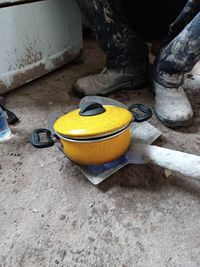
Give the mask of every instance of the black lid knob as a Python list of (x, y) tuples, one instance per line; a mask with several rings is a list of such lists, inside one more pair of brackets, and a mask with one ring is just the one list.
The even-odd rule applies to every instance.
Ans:
[(89, 102), (87, 103), (81, 107), (79, 114), (82, 116), (92, 116), (101, 114), (105, 112), (106, 110), (100, 103), (96, 102)]

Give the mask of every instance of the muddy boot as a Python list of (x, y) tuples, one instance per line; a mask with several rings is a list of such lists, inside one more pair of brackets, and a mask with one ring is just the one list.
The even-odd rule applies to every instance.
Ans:
[(155, 112), (158, 117), (162, 123), (171, 128), (176, 128), (184, 126), (189, 124), (190, 123), (193, 116), (193, 113), (191, 105), (181, 85), (179, 88), (169, 88), (165, 87), (154, 81), (155, 103)]
[(98, 95), (105, 96), (109, 94), (124, 88), (129, 88), (133, 90), (136, 89), (142, 89), (148, 85), (147, 72), (147, 64), (144, 64), (136, 68), (132, 66), (128, 66), (121, 69), (109, 69), (105, 68), (100, 74), (88, 76), (80, 79), (74, 84), (72, 90), (77, 96), (81, 97), (89, 95)]

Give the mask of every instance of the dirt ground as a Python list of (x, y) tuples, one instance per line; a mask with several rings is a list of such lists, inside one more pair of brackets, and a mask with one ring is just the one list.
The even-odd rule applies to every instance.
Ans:
[[(72, 83), (78, 78), (100, 70), (103, 66), (105, 57), (94, 41), (86, 41), (83, 57), (84, 62), (79, 61), (72, 63), (53, 73), (26, 85), (6, 95), (7, 107), (14, 111), (20, 118), (20, 123), (12, 128), (14, 136), (9, 142), (0, 144), (0, 267), (63, 266), (122, 267), (145, 266), (167, 266), (196, 267), (200, 265), (200, 183), (174, 173), (170, 177), (166, 177), (163, 169), (154, 167), (150, 165), (129, 166), (121, 170), (97, 187), (93, 186), (55, 147), (38, 151), (29, 144), (30, 133), (37, 128), (46, 126), (47, 117), (51, 112), (58, 111), (66, 112), (78, 105), (79, 99), (70, 93)], [(149, 121), (163, 132), (163, 136), (155, 143), (162, 146), (200, 155), (200, 97), (199, 82), (190, 78), (187, 82), (187, 93), (191, 100), (195, 114), (193, 123), (188, 128), (177, 131), (171, 130), (162, 125), (155, 116)], [(125, 103), (143, 102), (154, 106), (154, 100), (150, 90), (135, 91), (124, 91), (109, 96)]]

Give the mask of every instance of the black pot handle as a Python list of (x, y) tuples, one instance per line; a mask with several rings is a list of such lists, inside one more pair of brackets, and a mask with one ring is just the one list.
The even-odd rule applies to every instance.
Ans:
[[(131, 113), (132, 111), (132, 113), (134, 117), (134, 121), (137, 122), (142, 122), (147, 120), (152, 117), (152, 111), (148, 106), (141, 104), (133, 104), (128, 107), (128, 109)], [(142, 115), (138, 114), (137, 112), (132, 109), (136, 109), (135, 108), (139, 110), (144, 114)]]
[[(36, 129), (31, 135), (30, 140), (31, 144), (36, 148), (46, 148), (50, 147), (54, 145), (54, 142), (51, 136), (51, 132), (49, 130), (45, 129)], [(46, 140), (45, 142), (41, 142), (40, 139), (40, 135), (41, 133), (45, 133), (46, 134), (45, 138), (46, 136)]]

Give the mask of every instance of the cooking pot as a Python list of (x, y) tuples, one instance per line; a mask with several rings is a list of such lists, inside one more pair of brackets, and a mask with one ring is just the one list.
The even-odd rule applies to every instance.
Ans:
[[(152, 112), (150, 108), (142, 104), (133, 104), (128, 109), (121, 107), (110, 105), (102, 105), (96, 102), (92, 102), (84, 104), (80, 109), (76, 109), (60, 117), (55, 121), (54, 126), (55, 133), (53, 136), (50, 131), (46, 129), (38, 129), (33, 132), (31, 136), (31, 142), (34, 147), (39, 148), (44, 148), (53, 146), (56, 140), (62, 144), (63, 151), (68, 158), (77, 163), (83, 165), (97, 165), (107, 163), (116, 159), (123, 155), (127, 150), (131, 141), (131, 122), (141, 122), (147, 120), (152, 116)], [(41, 141), (41, 134), (45, 133), (46, 141)], [(136, 110), (137, 108), (140, 112), (140, 115)]]

